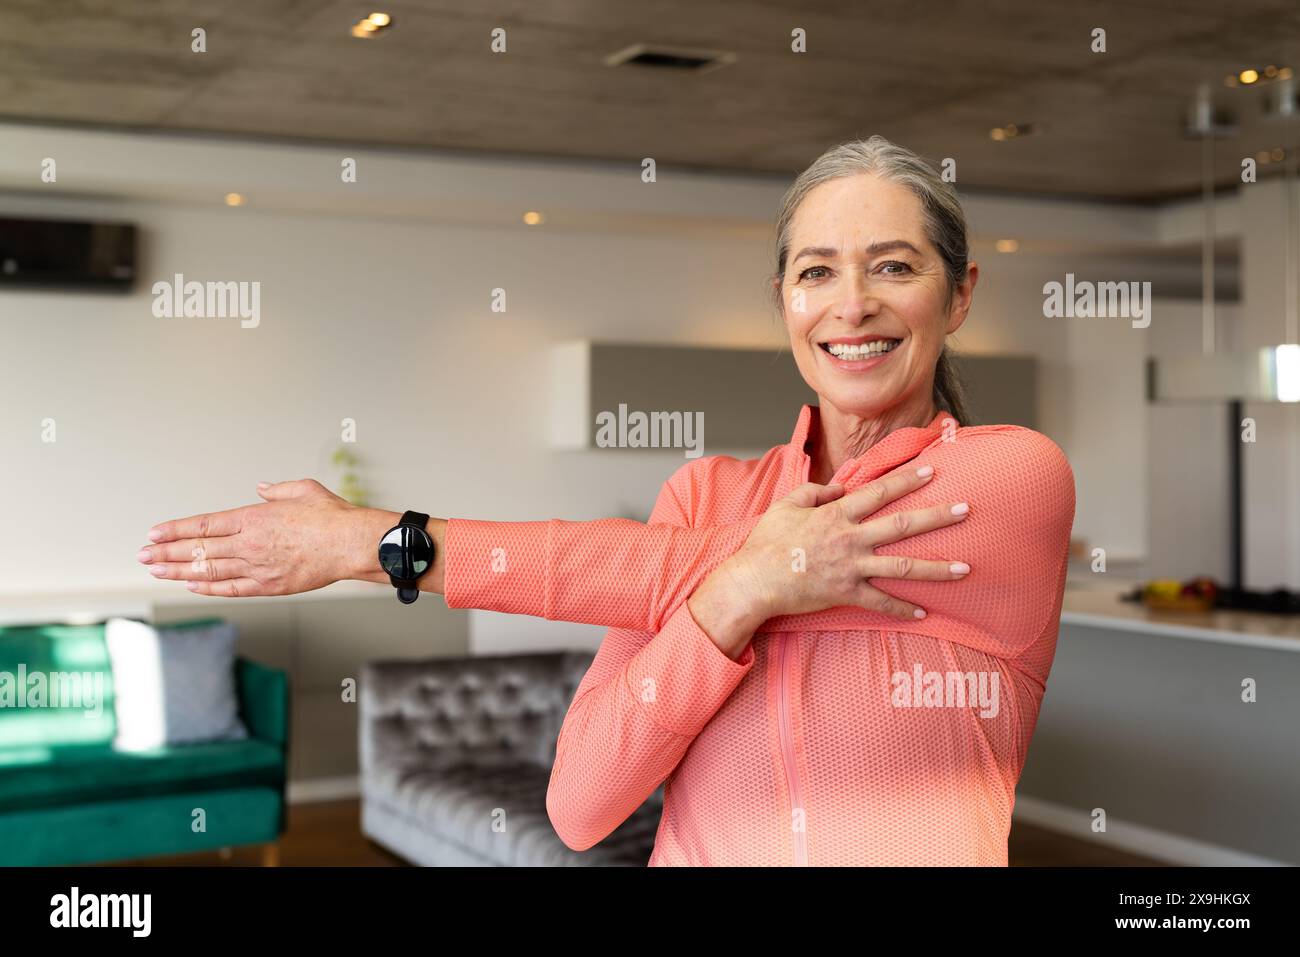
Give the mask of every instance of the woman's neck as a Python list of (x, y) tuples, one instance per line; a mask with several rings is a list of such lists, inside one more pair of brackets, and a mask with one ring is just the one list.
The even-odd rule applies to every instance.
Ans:
[(924, 391), (916, 399), (891, 408), (877, 416), (865, 417), (844, 412), (823, 400), (819, 406), (817, 426), (810, 451), (811, 461), (809, 480), (819, 484), (827, 484), (844, 463), (861, 455), (890, 433), (900, 428), (927, 426), (938, 412), (929, 391)]

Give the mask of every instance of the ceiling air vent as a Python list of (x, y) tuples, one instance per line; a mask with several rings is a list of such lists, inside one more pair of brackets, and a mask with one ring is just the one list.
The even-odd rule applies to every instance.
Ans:
[(734, 63), (737, 59), (736, 54), (725, 51), (707, 49), (639, 44), (635, 44), (607, 56), (604, 61), (608, 67), (628, 65), (696, 73), (705, 73)]

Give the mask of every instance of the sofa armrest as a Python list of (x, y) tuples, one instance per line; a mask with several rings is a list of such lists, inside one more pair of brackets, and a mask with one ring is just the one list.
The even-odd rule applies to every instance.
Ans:
[(260, 664), (244, 657), (237, 657), (236, 670), (241, 717), (252, 736), (284, 747), (287, 743), (289, 728), (289, 686), (286, 672)]

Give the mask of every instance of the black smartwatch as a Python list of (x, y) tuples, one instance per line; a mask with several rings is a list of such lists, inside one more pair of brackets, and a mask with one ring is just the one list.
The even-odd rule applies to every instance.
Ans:
[(389, 575), (392, 585), (396, 588), (399, 601), (408, 604), (415, 602), (419, 595), (417, 580), (433, 566), (435, 553), (434, 544), (426, 529), (429, 515), (412, 511), (406, 511), (398, 524), (386, 532), (379, 545), (378, 555), (381, 568)]

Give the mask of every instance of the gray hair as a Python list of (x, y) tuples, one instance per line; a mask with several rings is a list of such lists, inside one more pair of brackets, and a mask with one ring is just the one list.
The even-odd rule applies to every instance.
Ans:
[[(790, 249), (790, 235), (793, 218), (801, 203), (814, 188), (831, 180), (859, 174), (872, 174), (910, 189), (921, 202), (927, 238), (937, 249), (945, 267), (949, 301), (956, 286), (966, 279), (969, 257), (966, 220), (956, 191), (919, 155), (878, 135), (866, 139), (851, 141), (830, 148), (797, 177), (783, 197), (776, 227), (776, 270), (772, 290), (778, 310), (784, 310), (781, 291)], [(955, 370), (950, 349), (945, 345), (936, 364), (934, 380), (934, 401), (939, 408), (948, 411), (963, 425), (971, 424), (963, 389)]]

